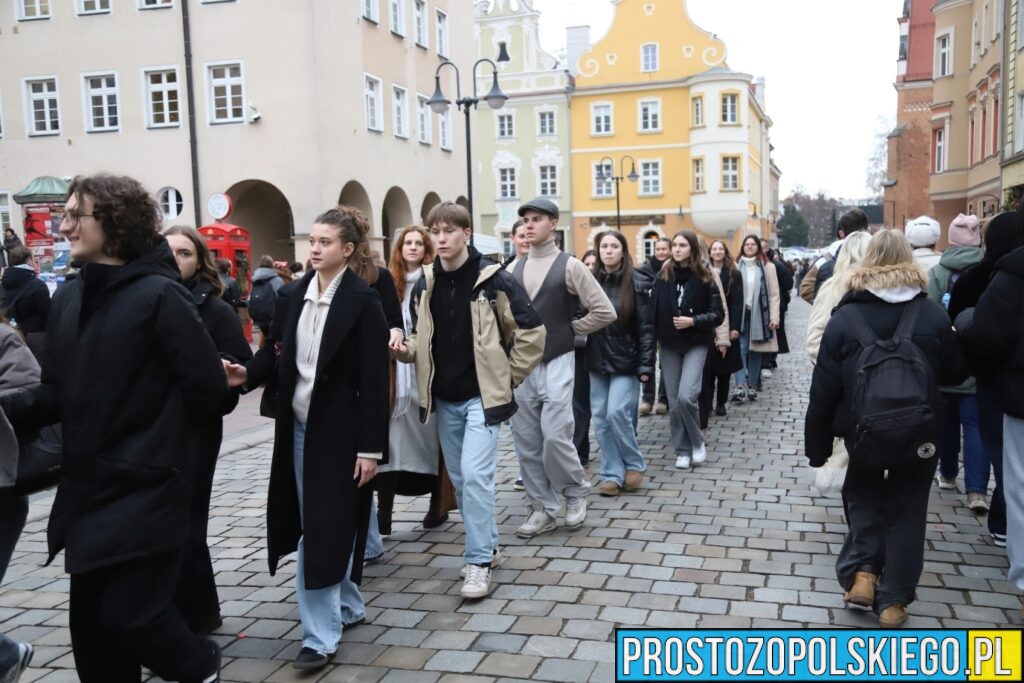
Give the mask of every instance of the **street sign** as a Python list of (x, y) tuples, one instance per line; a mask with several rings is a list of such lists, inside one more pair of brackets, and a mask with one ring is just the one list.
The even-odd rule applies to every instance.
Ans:
[(226, 218), (231, 212), (233, 208), (231, 199), (228, 194), (220, 193), (214, 193), (209, 197), (207, 207), (209, 213), (215, 220), (220, 221)]

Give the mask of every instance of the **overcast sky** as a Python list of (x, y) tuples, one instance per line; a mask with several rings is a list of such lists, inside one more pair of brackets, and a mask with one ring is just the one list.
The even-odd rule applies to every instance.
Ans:
[[(903, 0), (864, 0), (854, 3), (840, 3), (827, 0), (685, 0), (696, 25), (719, 36), (728, 48), (728, 65), (734, 70), (766, 78), (767, 111), (774, 123), (771, 134), (775, 160), (782, 171), (781, 189), (783, 198), (797, 184), (812, 192), (819, 190), (836, 197), (855, 198), (867, 197), (866, 168), (881, 121), (895, 122), (896, 95), (891, 83), (895, 80), (899, 33), (896, 19), (902, 10)], [(564, 47), (566, 26), (590, 24), (592, 42), (604, 35), (612, 22), (613, 6), (609, 0), (533, 0), (534, 7), (542, 13), (541, 40), (545, 48), (554, 52)], [(684, 0), (655, 0), (661, 2), (680, 2)]]

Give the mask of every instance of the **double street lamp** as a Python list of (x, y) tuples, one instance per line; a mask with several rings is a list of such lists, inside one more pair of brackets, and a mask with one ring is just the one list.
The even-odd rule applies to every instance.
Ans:
[[(595, 178), (598, 183), (602, 183), (610, 181), (615, 181), (616, 215), (616, 220), (617, 230), (621, 232), (620, 190), (619, 186), (622, 180), (626, 179), (633, 183), (637, 182), (639, 178), (635, 166), (635, 160), (630, 155), (625, 155), (619, 159), (620, 173), (614, 176), (614, 160), (610, 157), (604, 157), (600, 160), (597, 174)], [(631, 164), (631, 170), (627, 176), (624, 171), (624, 162), (628, 159)], [(609, 173), (604, 173), (606, 159), (608, 163)]]
[[(440, 83), (440, 72), (445, 67), (451, 67), (455, 72), (457, 93), (456, 106), (463, 110), (465, 118), (467, 184), (467, 195), (468, 209), (472, 220), (473, 214), (473, 176), (471, 158), (471, 138), (470, 113), (472, 109), (476, 109), (482, 99), (492, 109), (496, 110), (503, 107), (508, 98), (501, 90), (498, 83), (498, 67), (495, 61), (482, 57), (472, 67), (473, 97), (465, 97), (461, 95), (460, 73), (458, 67), (451, 61), (443, 61), (435, 70), (435, 91), (427, 103), (437, 115), (446, 112), (451, 104), (442, 91)], [(491, 65), (493, 78), (491, 90), (483, 98), (477, 96), (477, 69), (483, 62)], [(503, 41), (499, 45), (498, 64), (511, 61)], [(471, 245), (476, 231), (474, 229), (470, 241)]]

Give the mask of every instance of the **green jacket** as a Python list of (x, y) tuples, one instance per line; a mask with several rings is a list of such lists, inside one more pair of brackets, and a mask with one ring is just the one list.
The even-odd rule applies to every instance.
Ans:
[[(961, 273), (971, 266), (979, 262), (983, 256), (981, 247), (950, 247), (943, 252), (939, 263), (931, 268), (928, 274), (928, 297), (941, 305), (943, 297), (948, 290), (951, 277), (955, 273)], [(963, 384), (953, 387), (941, 387), (942, 392), (964, 394), (974, 394), (976, 390), (976, 382), (973, 376), (967, 379)]]

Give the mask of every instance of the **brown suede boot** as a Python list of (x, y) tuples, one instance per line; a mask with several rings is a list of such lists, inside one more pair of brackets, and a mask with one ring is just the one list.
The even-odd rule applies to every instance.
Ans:
[(623, 488), (627, 491), (636, 491), (642, 486), (644, 479), (643, 472), (627, 470), (625, 473), (624, 484)]
[(894, 604), (885, 608), (879, 615), (879, 626), (883, 628), (893, 629), (902, 627), (908, 618), (907, 607), (901, 604)]
[(844, 599), (845, 603), (867, 608), (871, 608), (874, 603), (876, 586), (879, 576), (868, 572), (858, 571), (855, 575), (855, 580), (853, 585), (849, 591), (845, 594)]

